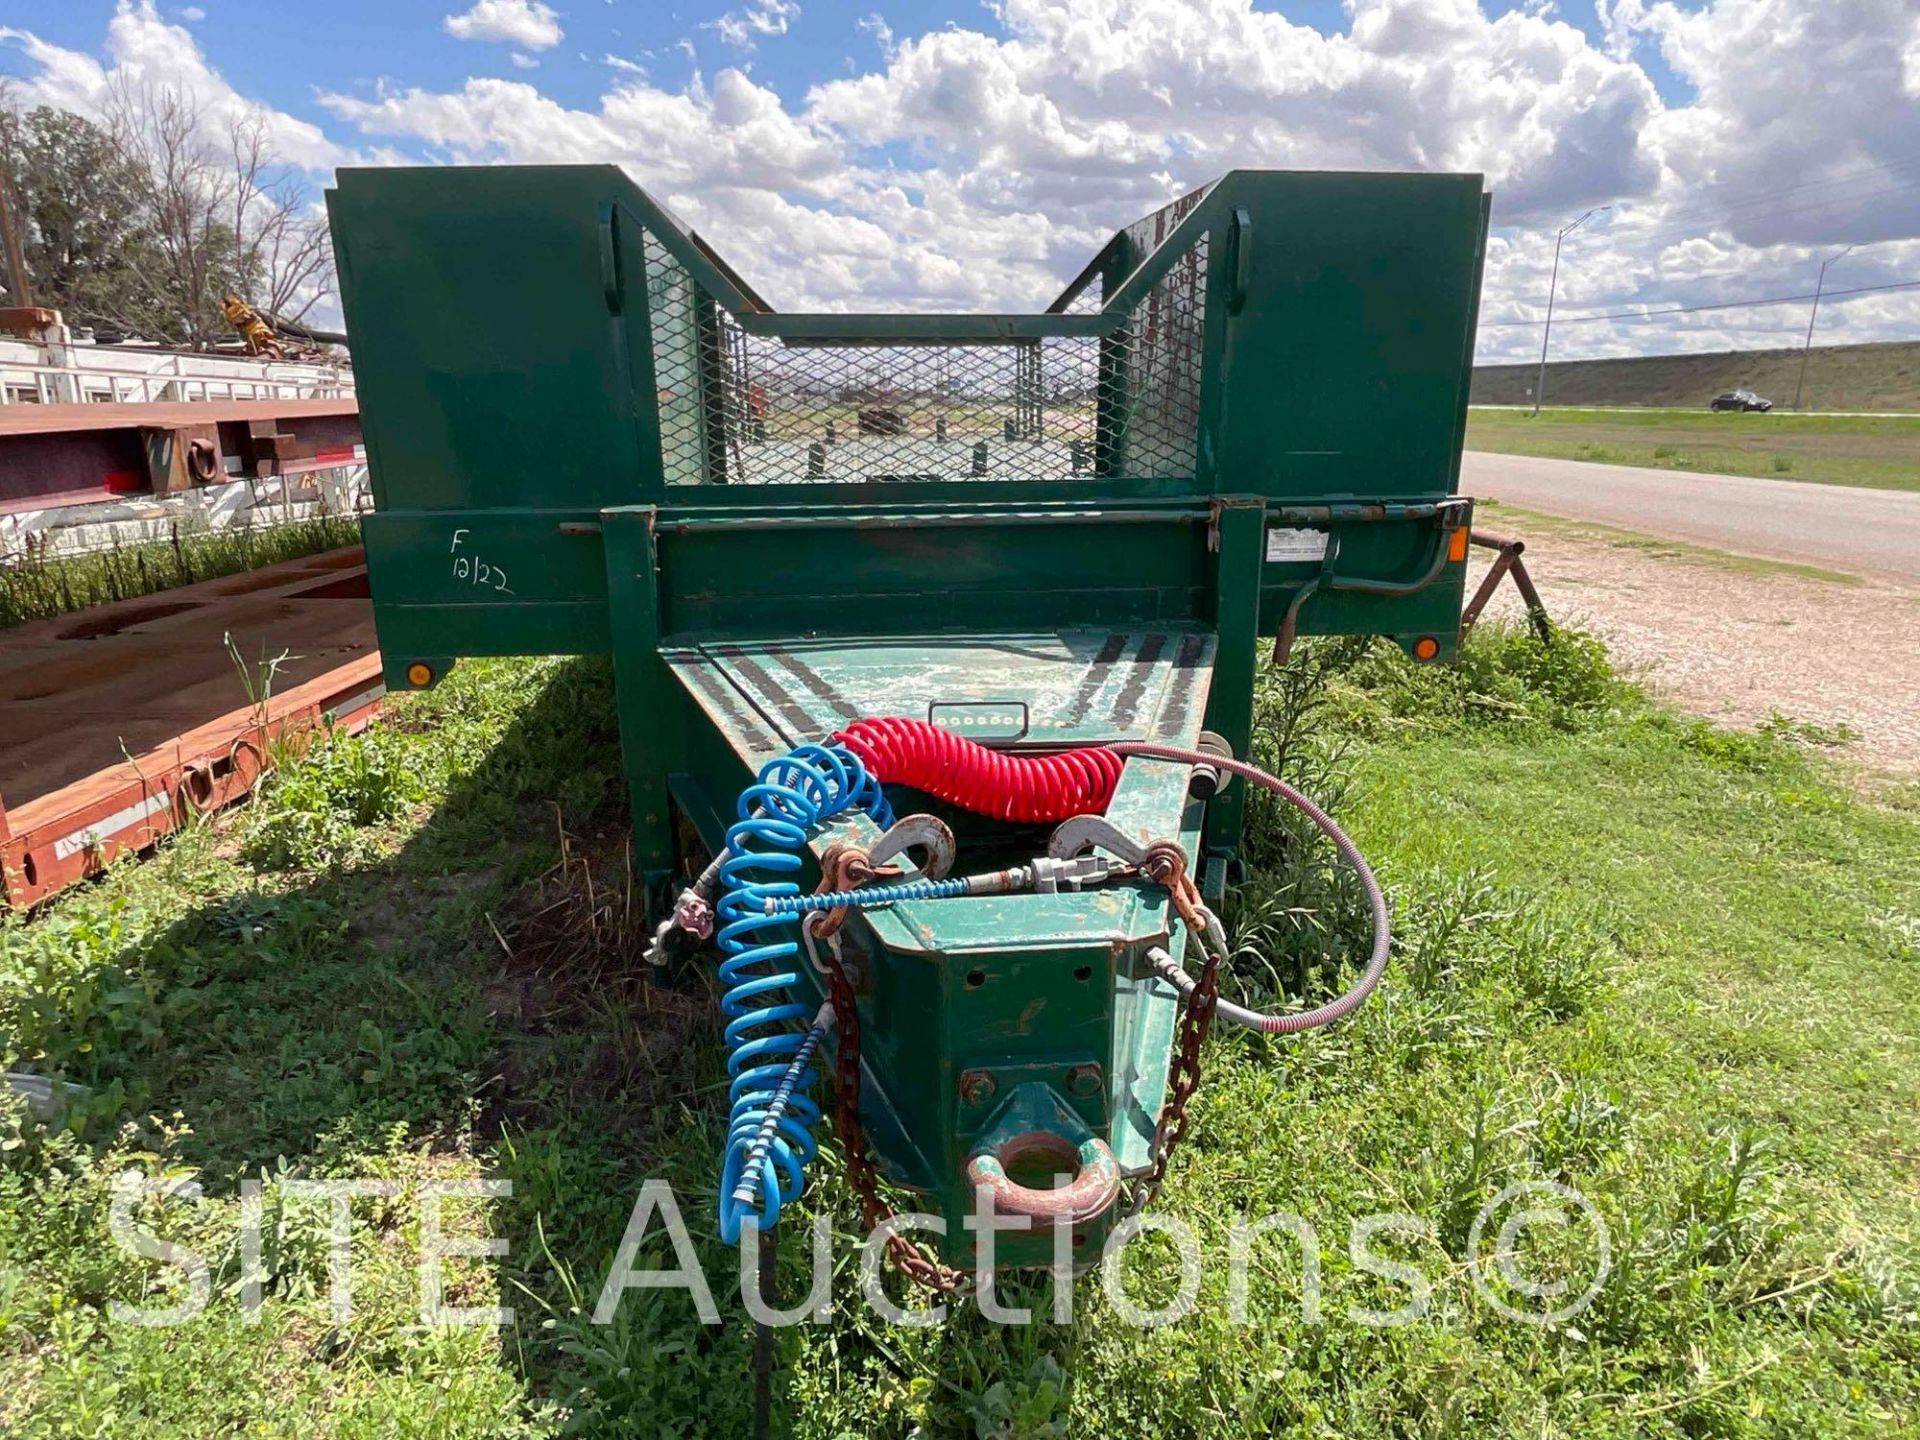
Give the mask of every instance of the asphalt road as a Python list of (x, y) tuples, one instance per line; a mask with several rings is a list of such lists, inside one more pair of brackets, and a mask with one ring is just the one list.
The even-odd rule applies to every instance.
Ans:
[(1464, 457), (1460, 492), (1566, 518), (1581, 519), (1724, 550), (1909, 581), (1920, 581), (1920, 493), (1720, 475), (1470, 451)]

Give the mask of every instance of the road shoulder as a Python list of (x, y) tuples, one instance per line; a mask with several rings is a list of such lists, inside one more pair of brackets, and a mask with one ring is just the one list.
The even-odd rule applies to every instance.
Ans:
[[(1903, 776), (1920, 775), (1920, 587), (1801, 565), (1758, 559), (1503, 505), (1486, 505), (1476, 519), (1487, 529), (1525, 540), (1527, 564), (1554, 618), (1588, 626), (1606, 638), (1619, 664), (1665, 699), (1718, 722), (1742, 727), (1789, 725), (1800, 737), (1872, 767)], [(1521, 612), (1515, 591), (1504, 585), (1486, 614), (1518, 616)], [(1469, 584), (1476, 586), (1487, 562), (1477, 555)]]

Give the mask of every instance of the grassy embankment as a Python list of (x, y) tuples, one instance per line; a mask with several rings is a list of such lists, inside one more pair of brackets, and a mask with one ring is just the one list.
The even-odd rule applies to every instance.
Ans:
[[(1732, 734), (1648, 705), (1575, 636), (1553, 649), (1488, 626), (1456, 669), (1419, 671), (1383, 651), (1313, 647), (1305, 676), (1262, 682), (1264, 753), (1331, 802), (1378, 864), (1394, 900), (1398, 952), (1383, 991), (1345, 1027), (1300, 1040), (1216, 1036), (1187, 1140), (1156, 1210), (1194, 1225), (1208, 1248), (1198, 1309), (1164, 1330), (1123, 1327), (1094, 1277), (1078, 1282), (1074, 1324), (1000, 1328), (960, 1305), (944, 1329), (888, 1329), (858, 1304), (850, 1203), (829, 1143), (803, 1207), (833, 1215), (840, 1241), (832, 1322), (779, 1335), (779, 1403), (798, 1436), (1891, 1436), (1919, 1425), (1920, 795), (1868, 803), (1780, 735)], [(87, 1086), (59, 1131), (12, 1117), (0, 1139), (0, 1432), (23, 1436), (746, 1434), (748, 1345), (728, 1251), (709, 1237), (726, 1091), (707, 970), (648, 975), (620, 874), (624, 804), (606, 672), (592, 663), (467, 665), (435, 694), (394, 701), (389, 726), (288, 765), (254, 807), (0, 930), (0, 1050), (6, 1063)], [(1248, 840), (1255, 869), (1231, 906), (1242, 995), (1327, 996), (1361, 937), (1353, 888), (1282, 817), (1257, 813)], [(1467, 1233), (1482, 1202), (1515, 1180), (1562, 1181), (1590, 1197), (1610, 1231), (1613, 1265), (1589, 1309), (1548, 1328), (1501, 1315), (1468, 1280)], [(630, 1291), (610, 1327), (587, 1320), (643, 1177), (670, 1179), (697, 1235), (726, 1323), (704, 1328), (681, 1291)], [(138, 1218), (209, 1258), (212, 1301), (172, 1330), (109, 1321), (107, 1303), (177, 1300), (179, 1271), (119, 1253), (107, 1237), (112, 1174), (127, 1168), (199, 1181), (206, 1198), (147, 1203)], [(451, 1204), (449, 1233), (504, 1237), (506, 1259), (450, 1261), (449, 1303), (515, 1307), (507, 1331), (421, 1327), (415, 1192), (428, 1180), (509, 1179), (511, 1197)], [(1324, 1317), (1302, 1316), (1298, 1243), (1281, 1234), (1260, 1243), (1247, 1328), (1225, 1310), (1225, 1233), (1233, 1216), (1301, 1214), (1319, 1233)], [(353, 1317), (328, 1316), (325, 1206), (286, 1198), (289, 1177), (392, 1178), (404, 1195), (355, 1204)], [(1350, 1308), (1403, 1306), (1414, 1291), (1351, 1263), (1349, 1221), (1380, 1210), (1417, 1216), (1417, 1233), (1375, 1239), (1432, 1284), (1426, 1318), (1398, 1329), (1366, 1327)], [(239, 1182), (266, 1177), (265, 1307), (248, 1325), (237, 1302)], [(1529, 1226), (1526, 1268), (1582, 1289), (1595, 1255)], [(1178, 1269), (1156, 1236), (1128, 1251), (1127, 1282), (1140, 1304), (1172, 1294)], [(803, 1226), (781, 1245), (782, 1286), (802, 1288)], [(1046, 1279), (1008, 1284), (1002, 1299), (1046, 1309)], [(657, 1229), (642, 1263), (672, 1263)]]
[(1547, 409), (1537, 418), (1523, 410), (1476, 409), (1470, 412), (1466, 443), (1468, 449), (1639, 466), (1891, 489), (1920, 491), (1920, 418), (1714, 413), (1704, 411)]
[[(1545, 395), (1559, 405), (1689, 407), (1705, 406), (1715, 394), (1747, 387), (1786, 406), (1799, 394), (1807, 411), (1920, 412), (1920, 341), (1816, 346), (1809, 355), (1798, 346), (1756, 350), (1656, 354), (1588, 360), (1554, 361), (1547, 366)], [(1540, 377), (1537, 363), (1475, 365), (1472, 391), (1474, 403), (1530, 405)]]

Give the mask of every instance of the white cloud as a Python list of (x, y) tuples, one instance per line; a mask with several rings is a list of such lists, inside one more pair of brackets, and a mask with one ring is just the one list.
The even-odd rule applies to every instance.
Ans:
[(444, 17), (443, 27), (447, 33), (459, 39), (507, 42), (536, 50), (551, 47), (564, 37), (556, 11), (541, 0), (477, 0), (468, 11)]
[(98, 119), (104, 114), (113, 85), (155, 83), (174, 87), (195, 104), (207, 137), (224, 144), (235, 122), (243, 117), (263, 121), (273, 148), (282, 161), (313, 171), (326, 170), (351, 158), (351, 152), (328, 137), (319, 127), (241, 94), (209, 64), (189, 30), (161, 19), (151, 0), (120, 0), (106, 30), (103, 59), (53, 45), (26, 31), (0, 26), (0, 41), (18, 47), (35, 70), (19, 83), (19, 95), (27, 104), (47, 104)]
[(701, 28), (716, 30), (726, 43), (750, 51), (759, 37), (784, 35), (801, 11), (795, 0), (754, 0), (744, 8), (727, 12), (712, 21), (702, 23)]
[(188, 5), (176, 11), (178, 18), (185, 22), (192, 23), (206, 19), (206, 13), (204, 9), (195, 5)]
[(863, 17), (856, 21), (857, 28), (874, 36), (875, 40), (883, 54), (890, 54), (894, 48), (895, 38), (892, 28), (883, 16), (876, 12)]
[(515, 51), (510, 54), (510, 60), (515, 69), (528, 70), (538, 68), (540, 63), (537, 59), (522, 52)]
[[(377, 159), (482, 162), (613, 161), (702, 230), (764, 294), (785, 308), (1018, 309), (1042, 305), (1116, 226), (1231, 166), (1472, 170), (1488, 177), (1498, 227), (1489, 248), (1481, 352), (1490, 358), (1536, 354), (1555, 228), (1593, 204), (1615, 208), (1566, 241), (1553, 345), (1556, 356), (1773, 343), (1804, 327), (1804, 307), (1720, 311), (1637, 322), (1585, 323), (1578, 312), (1694, 304), (1810, 289), (1821, 257), (1854, 240), (1870, 241), (1829, 278), (1866, 286), (1920, 274), (1920, 14), (1908, 0), (1713, 0), (1694, 10), (1657, 0), (1612, 0), (1600, 7), (1600, 41), (1538, 6), (1490, 17), (1472, 0), (1353, 0), (1345, 28), (1321, 32), (1243, 0), (1001, 0), (978, 22), (915, 35), (864, 22), (882, 48), (861, 73), (822, 82), (793, 102), (734, 68), (671, 89), (611, 52), (602, 96), (566, 105), (521, 77), (321, 95), (335, 135), (360, 139)], [(175, 67), (197, 85), (222, 86), (183, 30), (158, 23), (149, 5), (123, 5), (108, 31), (108, 63)], [(1920, 294), (1892, 292), (1822, 307), (1823, 339), (1910, 336), (1920, 322)], [(84, 94), (103, 84), (101, 62), (15, 34), (40, 95)], [(743, 47), (792, 23), (791, 0), (734, 0), (717, 38)], [(1656, 52), (1681, 83), (1682, 99), (1663, 101), (1647, 68)], [(343, 147), (307, 126), (307, 163), (334, 164)]]
[[(1813, 6), (1797, 0), (1723, 0), (1710, 10), (1691, 13), (1664, 2), (1651, 7), (1640, 21), (1670, 66), (1696, 89), (1698, 102), (1659, 115), (1649, 137), (1670, 177), (1672, 193), (1761, 197), (1737, 212), (1732, 231), (1750, 244), (1844, 242), (1920, 233), (1920, 182), (1911, 167), (1920, 150), (1920, 109), (1909, 102), (1901, 45), (1920, 45), (1920, 9), (1907, 0), (1832, 0)], [(1848, 185), (1839, 176), (1879, 172), (1868, 184)]]

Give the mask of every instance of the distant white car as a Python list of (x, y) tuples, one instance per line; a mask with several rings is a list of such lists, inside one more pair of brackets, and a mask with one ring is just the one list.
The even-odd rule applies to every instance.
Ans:
[(1721, 394), (1710, 401), (1710, 407), (1714, 412), (1729, 411), (1767, 412), (1772, 408), (1773, 402), (1748, 389), (1743, 388)]

